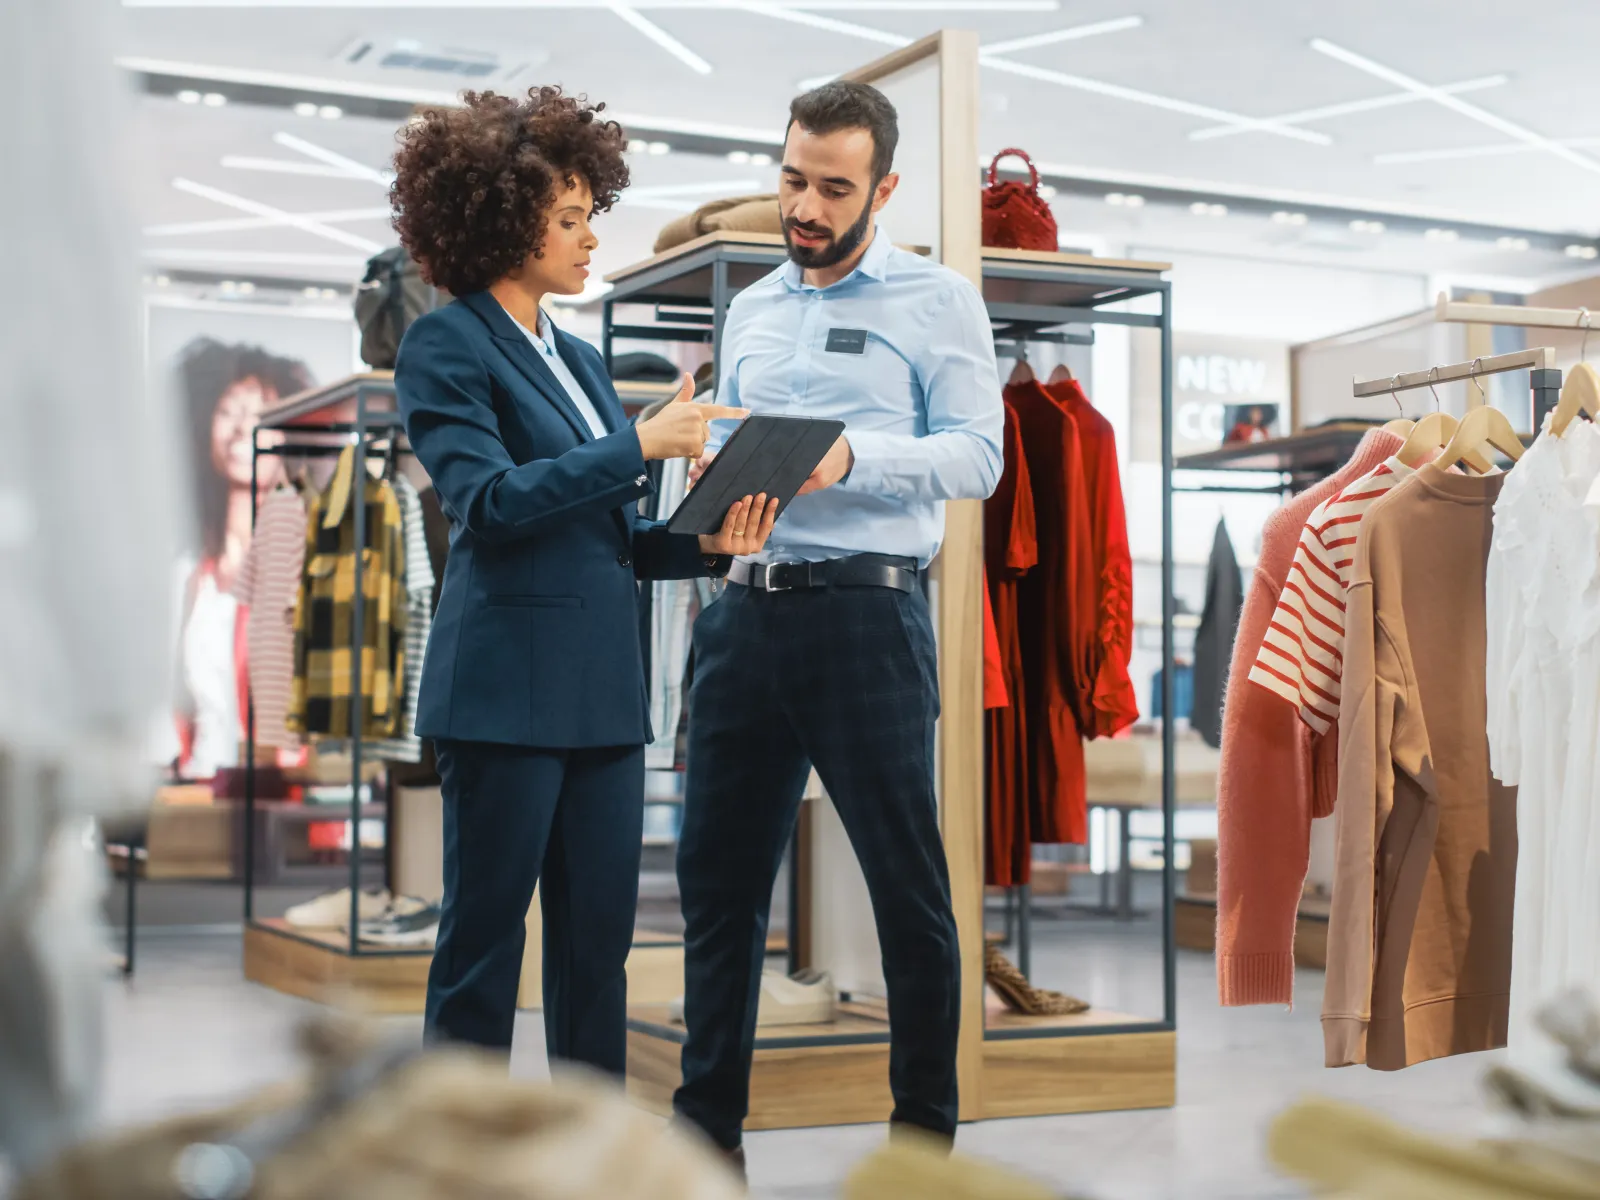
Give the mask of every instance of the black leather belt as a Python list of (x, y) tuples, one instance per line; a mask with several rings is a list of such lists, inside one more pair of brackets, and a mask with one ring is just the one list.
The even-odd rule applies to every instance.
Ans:
[(838, 587), (882, 587), (909, 593), (918, 587), (918, 565), (915, 559), (871, 554), (863, 554), (844, 558), (815, 562), (760, 564), (735, 562), (726, 578), (732, 583), (770, 593)]

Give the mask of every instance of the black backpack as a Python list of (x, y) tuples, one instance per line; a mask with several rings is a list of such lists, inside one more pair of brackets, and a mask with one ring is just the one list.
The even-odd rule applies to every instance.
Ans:
[(355, 294), (353, 307), (360, 334), (360, 353), (362, 360), (374, 369), (394, 369), (401, 340), (407, 328), (418, 316), (439, 306), (444, 298), (442, 293), (424, 281), (418, 267), (401, 246), (378, 253), (368, 261), (366, 273)]

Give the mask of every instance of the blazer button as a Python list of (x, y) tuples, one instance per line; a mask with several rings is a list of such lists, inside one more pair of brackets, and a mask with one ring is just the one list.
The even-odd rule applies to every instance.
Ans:
[(631, 555), (626, 552), (619, 554), (617, 561), (619, 565), (623, 567), (631, 567), (633, 562)]

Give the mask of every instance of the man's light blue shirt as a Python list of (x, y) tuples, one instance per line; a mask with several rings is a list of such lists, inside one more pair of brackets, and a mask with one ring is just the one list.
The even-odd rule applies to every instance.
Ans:
[[(792, 260), (738, 295), (732, 303), (723, 337), (721, 379), (716, 402), (762, 413), (843, 420), (855, 462), (847, 478), (827, 490), (796, 498), (780, 519), (759, 562), (818, 561), (864, 552), (913, 557), (926, 567), (943, 541), (945, 500), (988, 497), (1003, 471), (1003, 406), (989, 319), (979, 292), (967, 279), (937, 263), (896, 247), (881, 226), (854, 272), (826, 289), (807, 284)], [(713, 443), (720, 446), (733, 427), (719, 421)]]

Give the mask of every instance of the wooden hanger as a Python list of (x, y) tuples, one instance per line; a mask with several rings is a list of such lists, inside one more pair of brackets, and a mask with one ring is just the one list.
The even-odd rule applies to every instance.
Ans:
[(1591, 418), (1600, 419), (1600, 372), (1585, 361), (1580, 361), (1568, 374), (1561, 391), (1560, 398), (1550, 426), (1550, 433), (1557, 438), (1563, 436), (1572, 421), (1581, 411), (1587, 413)]
[(1008, 379), (1008, 386), (1014, 386), (1035, 381), (1036, 376), (1026, 357), (1025, 348), (1019, 354)]
[(1415, 426), (1415, 422), (1407, 418), (1401, 418), (1391, 419), (1382, 426), (1383, 431), (1403, 438), (1409, 435)]
[(1587, 363), (1587, 342), (1590, 330), (1590, 315), (1586, 307), (1580, 310), (1579, 322), (1585, 333), (1580, 350), (1580, 361), (1567, 376), (1562, 389), (1559, 402), (1551, 422), (1550, 431), (1553, 436), (1561, 437), (1581, 410), (1587, 412), (1591, 418), (1600, 417), (1600, 373)]
[(1475, 453), (1481, 454), (1483, 447), (1491, 446), (1499, 450), (1514, 462), (1522, 457), (1524, 449), (1521, 439), (1503, 412), (1486, 404), (1467, 413), (1435, 464), (1444, 469), (1465, 461), (1483, 473), (1471, 457)]
[(1056, 366), (1048, 379), (1047, 383), (1052, 385), (1064, 382), (1075, 382), (1075, 378), (1068, 364), (1063, 363)]
[[(1396, 456), (1405, 466), (1416, 467), (1421, 466), (1426, 455), (1447, 445), (1458, 431), (1459, 425), (1454, 417), (1437, 408), (1435, 412), (1427, 414), (1413, 424)], [(1481, 450), (1473, 449), (1465, 460), (1481, 474), (1493, 470), (1493, 464)], [(1440, 398), (1430, 382), (1430, 389), (1438, 406)]]

